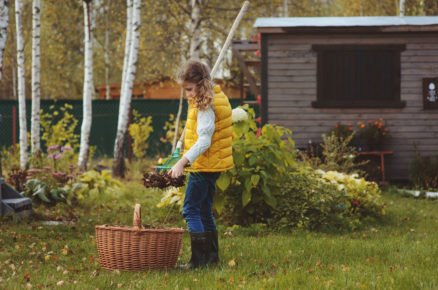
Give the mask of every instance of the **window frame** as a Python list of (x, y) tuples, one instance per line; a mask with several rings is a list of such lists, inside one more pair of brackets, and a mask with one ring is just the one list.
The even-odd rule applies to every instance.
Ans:
[[(312, 50), (316, 52), (317, 56), (317, 100), (312, 102), (312, 107), (317, 108), (404, 108), (407, 102), (401, 100), (401, 52), (407, 48), (405, 44), (357, 44), (350, 44), (344, 45), (340, 44), (328, 45), (317, 45), (312, 45)], [(336, 51), (340, 52), (345, 51), (351, 51), (354, 50), (367, 50), (371, 51), (375, 50), (384, 51), (390, 51), (397, 54), (395, 57), (398, 61), (394, 62), (394, 69), (398, 72), (396, 76), (393, 76), (393, 81), (398, 83), (395, 91), (393, 100), (390, 99), (386, 100), (377, 100), (373, 99), (365, 100), (329, 100), (323, 96), (322, 85), (323, 80), (321, 54), (326, 51)]]

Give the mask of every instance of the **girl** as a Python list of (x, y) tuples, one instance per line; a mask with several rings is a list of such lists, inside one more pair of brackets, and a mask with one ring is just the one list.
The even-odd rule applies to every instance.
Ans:
[(187, 223), (191, 241), (191, 250), (192, 254), (189, 263), (182, 267), (187, 268), (195, 268), (219, 262), (218, 236), (212, 211), (213, 197), (216, 189), (215, 184), (221, 172), (230, 169), (234, 166), (232, 154), (232, 112), (229, 100), (218, 85), (213, 87), (209, 69), (206, 65), (199, 61), (191, 59), (184, 65), (178, 76), (178, 81), (183, 88), (189, 105), (186, 127), (183, 134), (185, 154), (172, 168), (169, 172), (174, 179), (182, 174), (186, 165), (190, 163), (190, 167), (186, 170), (190, 172), (183, 208), (183, 216)]

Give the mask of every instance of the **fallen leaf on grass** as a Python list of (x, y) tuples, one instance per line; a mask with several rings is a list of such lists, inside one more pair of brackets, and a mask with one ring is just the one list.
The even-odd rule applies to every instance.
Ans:
[(234, 259), (233, 259), (229, 261), (228, 264), (229, 267), (235, 267), (236, 265), (236, 263)]
[(64, 281), (62, 280), (58, 281), (56, 284), (57, 286), (61, 286), (64, 285)]
[(91, 273), (91, 277), (96, 277), (98, 274), (98, 272), (99, 271), (95, 270)]
[(316, 267), (320, 267), (322, 263), (320, 262), (322, 261), (318, 260), (315, 265)]
[(69, 250), (68, 245), (65, 245), (63, 249), (62, 250), (62, 254), (64, 255), (68, 255), (69, 254)]
[(26, 285), (26, 289), (32, 289), (33, 286), (31, 285), (33, 284), (27, 283)]
[(27, 271), (24, 275), (24, 280), (27, 282), (31, 281), (30, 280), (30, 275)]

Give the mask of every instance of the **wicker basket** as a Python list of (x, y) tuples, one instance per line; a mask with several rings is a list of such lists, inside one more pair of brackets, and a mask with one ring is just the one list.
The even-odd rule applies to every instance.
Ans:
[(133, 271), (138, 270), (161, 269), (174, 268), (181, 248), (183, 234), (184, 230), (179, 228), (144, 228), (141, 224), (141, 214), (140, 205), (136, 203), (134, 213), (133, 224), (133, 228), (115, 226), (101, 225), (95, 226), (97, 247), (100, 265), (104, 268), (112, 270), (116, 269)]

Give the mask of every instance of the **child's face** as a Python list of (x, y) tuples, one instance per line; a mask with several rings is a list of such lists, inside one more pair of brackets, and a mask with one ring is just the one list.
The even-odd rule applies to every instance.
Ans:
[(185, 96), (189, 99), (194, 98), (196, 95), (196, 84), (188, 82), (184, 82), (183, 84), (183, 88), (185, 93)]

